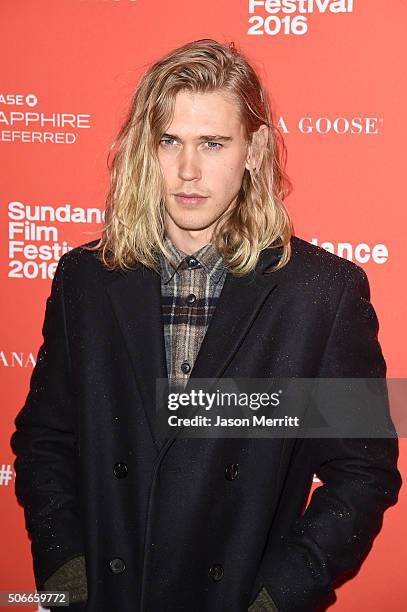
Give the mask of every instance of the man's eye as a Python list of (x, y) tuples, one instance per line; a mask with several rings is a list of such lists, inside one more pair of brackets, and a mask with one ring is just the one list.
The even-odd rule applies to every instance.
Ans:
[(175, 142), (175, 139), (167, 138), (163, 138), (165, 139), (161, 139), (160, 142), (161, 143), (166, 145), (170, 142)]
[(223, 145), (221, 144), (216, 142), (208, 141), (207, 144), (210, 145), (216, 145), (215, 147), (211, 146), (208, 148), (213, 149), (219, 149), (223, 147)]
[[(209, 149), (211, 149), (215, 150), (223, 148), (223, 144), (212, 141), (207, 141), (206, 144), (207, 144)], [(171, 146), (173, 142), (175, 144), (176, 140), (172, 138), (164, 138), (160, 140), (160, 144), (164, 145), (165, 146)]]

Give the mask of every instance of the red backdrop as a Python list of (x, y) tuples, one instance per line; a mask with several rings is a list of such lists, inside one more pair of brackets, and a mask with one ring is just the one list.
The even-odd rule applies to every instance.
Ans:
[[(15, 501), (13, 459), (9, 444), (14, 417), (23, 404), (41, 339), (41, 326), (55, 264), (64, 250), (99, 237), (107, 185), (107, 148), (124, 117), (135, 83), (148, 64), (168, 50), (193, 39), (210, 38), (239, 44), (264, 78), (288, 148), (288, 172), (295, 186), (287, 202), (297, 235), (359, 263), (369, 275), (373, 303), (380, 321), (379, 337), (387, 363), (389, 378), (406, 376), (401, 339), (406, 337), (404, 262), (406, 211), (403, 184), (405, 176), (405, 70), (407, 5), (403, 1), (359, 0), (301, 0), (293, 1), (206, 0), (202, 2), (177, 0), (2, 0), (0, 8), (0, 47), (3, 64), (0, 88), (1, 201), (0, 254), (2, 283), (0, 367), (3, 403), (0, 432), (1, 545), (0, 591), (34, 591), (30, 543), (25, 532), (23, 510)], [(338, 590), (335, 611), (405, 610), (407, 601), (405, 576), (407, 528), (402, 519), (407, 507), (406, 493), (402, 487), (399, 504), (386, 512), (383, 528), (359, 574)], [(400, 470), (404, 473), (407, 460), (407, 445), (401, 440)]]

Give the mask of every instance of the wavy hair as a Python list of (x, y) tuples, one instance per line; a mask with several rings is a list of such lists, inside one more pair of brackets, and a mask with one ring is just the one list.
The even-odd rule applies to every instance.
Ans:
[[(267, 145), (259, 165), (254, 169), (245, 169), (235, 206), (220, 217), (214, 227), (211, 240), (227, 264), (231, 273), (237, 276), (246, 275), (255, 268), (261, 251), (266, 248), (282, 248), (280, 259), (268, 272), (281, 268), (289, 261), (291, 254), (290, 239), (294, 232), (291, 219), (283, 201), (293, 187), (284, 169), (287, 155), (283, 137), (274, 123), (266, 91), (254, 69), (234, 43), (222, 44), (210, 38), (190, 42), (166, 54), (148, 68), (138, 83), (126, 118), (110, 147), (107, 162), (110, 173), (110, 186), (106, 201), (104, 226), (98, 244), (84, 248), (99, 252), (99, 257), (108, 269), (129, 269), (140, 263), (159, 272), (159, 250), (171, 261), (171, 257), (165, 246), (165, 185), (158, 159), (158, 144), (172, 119), (176, 94), (181, 91), (202, 93), (217, 92), (229, 94), (236, 103), (245, 131), (246, 142), (251, 143), (253, 133), (263, 124), (268, 126)], [(110, 164), (110, 156), (114, 150), (114, 155)]]

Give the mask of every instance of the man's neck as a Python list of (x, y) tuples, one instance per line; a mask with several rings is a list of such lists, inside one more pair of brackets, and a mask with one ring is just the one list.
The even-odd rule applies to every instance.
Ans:
[(165, 234), (178, 249), (187, 255), (191, 255), (210, 242), (210, 235), (205, 231), (190, 232), (183, 230), (174, 231), (174, 230), (167, 228)]

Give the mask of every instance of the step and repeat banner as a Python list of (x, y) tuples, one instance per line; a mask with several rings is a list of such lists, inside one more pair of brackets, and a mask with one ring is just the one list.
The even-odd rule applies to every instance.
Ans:
[[(0, 591), (35, 591), (29, 539), (24, 527), (24, 513), (14, 496), (14, 457), (9, 444), (14, 419), (24, 402), (39, 347), (46, 300), (58, 260), (65, 251), (99, 237), (108, 185), (107, 150), (124, 118), (137, 81), (149, 64), (171, 49), (194, 39), (209, 38), (238, 45), (258, 71), (268, 90), (275, 117), (288, 149), (287, 171), (295, 188), (286, 200), (297, 235), (363, 267), (370, 281), (372, 301), (380, 321), (379, 338), (388, 367), (387, 377), (406, 377), (405, 342), (407, 329), (405, 268), (406, 196), (406, 86), (405, 75), (407, 3), (399, 0), (208, 0), (13, 0), (0, 0), (1, 57), (0, 108), (1, 181), (0, 196), (1, 334), (0, 357), (2, 396), (0, 436), (1, 560)], [(407, 606), (407, 588), (404, 569), (407, 555), (406, 494), (402, 486), (399, 504), (385, 512), (383, 527), (358, 575), (338, 589), (334, 612), (403, 611)], [(407, 462), (407, 444), (401, 439), (399, 469), (404, 475)]]

